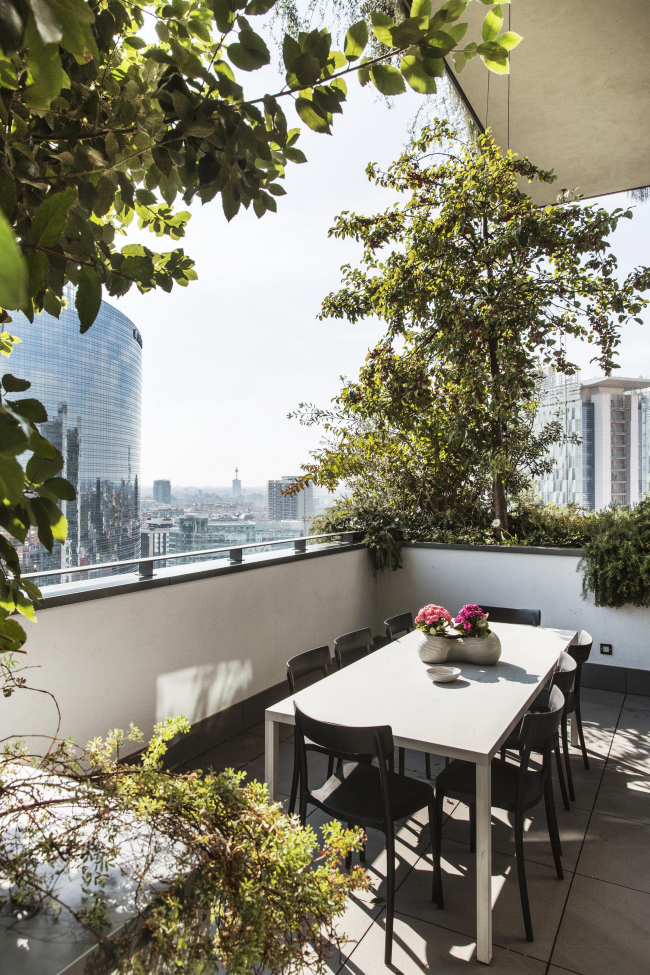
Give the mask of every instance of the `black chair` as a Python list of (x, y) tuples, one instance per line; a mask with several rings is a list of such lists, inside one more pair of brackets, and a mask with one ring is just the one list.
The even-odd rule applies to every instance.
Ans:
[[(567, 652), (561, 652), (556, 669), (552, 676), (550, 684), (541, 691), (530, 710), (532, 712), (548, 712), (550, 695), (553, 687), (558, 687), (565, 699), (565, 705), (561, 719), (564, 724), (570, 693), (573, 686), (577, 668), (575, 662)], [(569, 811), (570, 807), (560, 750), (560, 737), (559, 732), (555, 735), (552, 748), (555, 756), (559, 784), (565, 810)], [(505, 762), (507, 749), (512, 748), (520, 749), (520, 725), (509, 737), (502, 747), (501, 757)], [(568, 751), (563, 741), (564, 759), (566, 763)]]
[[(547, 713), (527, 713), (523, 718), (519, 739), (521, 752), (519, 765), (494, 760), (491, 767), (492, 785), (492, 806), (514, 813), (515, 847), (521, 901), (527, 940), (534, 941), (525, 873), (524, 848), (524, 813), (544, 799), (549, 834), (558, 879), (563, 879), (561, 848), (553, 795), (551, 754), (560, 724), (565, 701), (561, 691), (556, 687), (551, 691)], [(433, 831), (434, 873), (435, 898), (440, 908), (444, 907), (440, 862), (441, 852), (443, 802), (445, 797), (456, 799), (470, 806), (471, 845), (475, 848), (476, 771), (473, 763), (456, 760), (438, 774), (436, 781), (435, 826)], [(543, 752), (542, 768), (528, 769), (532, 750)]]
[[(386, 880), (387, 885), (386, 916), (385, 963), (391, 964), (395, 889), (395, 854), (394, 821), (413, 815), (427, 805), (431, 831), (435, 820), (433, 788), (422, 781), (394, 774), (393, 759), (394, 743), (390, 726), (364, 727), (350, 727), (317, 720), (303, 713), (295, 704), (296, 736), (300, 766), (300, 820), (305, 824), (307, 804), (315, 805), (329, 815), (350, 825), (378, 830), (385, 834), (387, 857)], [(376, 758), (378, 766), (348, 761), (317, 790), (310, 788), (306, 738), (331, 755), (367, 753)], [(365, 861), (365, 850), (360, 858)], [(347, 867), (352, 862), (348, 856)]]
[(364, 628), (342, 635), (335, 640), (335, 656), (338, 668), (339, 669), (352, 663), (371, 652), (373, 645), (373, 637), (369, 628)]
[[(567, 745), (565, 751), (565, 762), (569, 763), (568, 738), (568, 719), (571, 714), (575, 713), (578, 735), (585, 769), (589, 770), (590, 766), (585, 741), (581, 716), (581, 707), (580, 700), (582, 667), (589, 657), (592, 649), (592, 637), (585, 631), (581, 631), (578, 637), (578, 642), (568, 647), (567, 651), (576, 662), (577, 667), (573, 689), (568, 699), (563, 728), (563, 735), (567, 740)], [(570, 765), (567, 764), (567, 777), (569, 781), (569, 791), (572, 799), (574, 798), (572, 778), (570, 774)]]
[(541, 624), (541, 611), (529, 609), (518, 609), (502, 607), (492, 607), (481, 604), (484, 613), (489, 615), (490, 622), (538, 626)]
[[(414, 623), (412, 614), (409, 612), (394, 616), (384, 621), (387, 639), (391, 642), (401, 634), (408, 633), (414, 629)], [(399, 774), (405, 774), (405, 749), (402, 747), (398, 747)], [(431, 779), (431, 771), (430, 754), (425, 752), (425, 760), (426, 778)]]
[(414, 622), (412, 613), (408, 612), (388, 618), (384, 622), (386, 633), (386, 639), (391, 642), (403, 633), (410, 633), (414, 628)]
[[(320, 679), (329, 675), (335, 665), (330, 655), (329, 646), (322, 646), (294, 656), (287, 661), (287, 678), (290, 694), (296, 693), (296, 681), (320, 673)], [(294, 740), (294, 764), (289, 805), (288, 810), (290, 814), (294, 811), (297, 794), (299, 775), (299, 764)], [(333, 758), (330, 757), (328, 765), (328, 777), (333, 773)], [(308, 749), (312, 751), (322, 751), (317, 746), (309, 744)]]

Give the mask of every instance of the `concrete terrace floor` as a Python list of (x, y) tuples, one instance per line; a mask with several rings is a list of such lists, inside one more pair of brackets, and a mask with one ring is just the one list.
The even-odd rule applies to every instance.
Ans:
[[(556, 879), (542, 804), (532, 812), (525, 840), (528, 882), (535, 942), (525, 941), (514, 855), (513, 833), (505, 813), (493, 810), (493, 959), (490, 970), (516, 975), (645, 975), (650, 972), (650, 698), (583, 689), (583, 719), (592, 769), (584, 770), (579, 750), (571, 750), (576, 801), (567, 813), (555, 786), (563, 853), (564, 881)], [(475, 958), (475, 908), (474, 855), (469, 853), (467, 808), (449, 801), (443, 835), (445, 910), (439, 911), (430, 901), (432, 871), (426, 810), (401, 825), (397, 838), (395, 939), (391, 969), (384, 965), (383, 905), (385, 862), (382, 834), (369, 832), (366, 864), (374, 880), (374, 891), (353, 899), (338, 924), (349, 940), (343, 956), (330, 959), (330, 971), (360, 975), (375, 975), (389, 971), (406, 975), (429, 971), (441, 974), (487, 970)], [(179, 769), (232, 767), (244, 769), (251, 778), (264, 778), (264, 727), (262, 723), (220, 745)], [(280, 796), (287, 804), (293, 760), (292, 729), (286, 726), (281, 744)], [(407, 774), (424, 778), (423, 755), (407, 751)], [(317, 830), (325, 817), (313, 808), (308, 821)], [(433, 775), (444, 765), (432, 757)]]

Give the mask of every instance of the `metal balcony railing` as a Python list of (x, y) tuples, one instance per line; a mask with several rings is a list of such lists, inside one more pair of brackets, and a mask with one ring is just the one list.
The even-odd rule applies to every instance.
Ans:
[(227, 553), (230, 564), (241, 564), (244, 560), (244, 551), (252, 549), (264, 549), (280, 546), (286, 546), (293, 542), (294, 554), (305, 553), (309, 543), (329, 539), (340, 539), (343, 545), (350, 545), (360, 542), (364, 536), (362, 532), (348, 531), (346, 532), (330, 533), (291, 539), (285, 539), (226, 546), (217, 548), (169, 554), (159, 554), (149, 557), (79, 566), (64, 567), (23, 573), (22, 577), (28, 579), (48, 577), (114, 570), (130, 566), (138, 566), (140, 578), (149, 579), (154, 577), (154, 563), (167, 562), (181, 559), (196, 558)]

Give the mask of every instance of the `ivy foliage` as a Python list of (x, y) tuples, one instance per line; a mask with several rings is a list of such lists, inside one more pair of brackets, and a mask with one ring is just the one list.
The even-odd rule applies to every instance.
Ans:
[[(553, 366), (558, 373), (573, 374), (577, 368), (565, 352), (567, 335), (594, 345), (594, 361), (607, 375), (618, 366), (615, 359), (621, 328), (630, 319), (637, 320), (647, 300), (640, 295), (650, 287), (650, 269), (639, 267), (620, 282), (608, 239), (621, 219), (632, 218), (631, 210), (607, 210), (562, 198), (557, 205), (538, 207), (523, 189), (527, 181), (551, 183), (556, 176), (511, 152), (503, 153), (488, 134), (469, 145), (461, 144), (446, 122), (439, 121), (414, 141), (386, 173), (370, 165), (368, 175), (376, 184), (398, 192), (403, 198), (384, 212), (370, 216), (342, 213), (329, 235), (352, 239), (364, 245), (360, 267), (343, 267), (343, 288), (324, 299), (322, 317), (345, 318), (352, 323), (373, 315), (386, 325), (386, 339), (377, 353), (380, 368), (374, 384), (352, 384), (345, 396), (355, 409), (383, 401), (398, 428), (411, 428), (418, 415), (417, 396), (424, 400), (423, 412), (442, 404), (445, 428), (427, 433), (445, 443), (449, 459), (465, 458), (480, 480), (485, 464), (490, 468), (494, 518), (508, 531), (508, 480), (512, 482), (523, 447), (535, 451), (533, 441), (521, 442), (522, 418), (535, 410), (541, 366)], [(402, 342), (413, 364), (406, 388), (388, 377), (399, 357), (393, 350), (394, 341)], [(524, 485), (511, 483), (516, 493)]]
[(614, 507), (599, 514), (594, 524), (594, 530), (585, 546), (585, 554), (579, 566), (583, 573), (583, 596), (586, 600), (591, 592), (596, 606), (607, 607), (620, 607), (627, 604), (643, 607), (650, 607), (650, 497), (646, 496), (636, 507)]
[[(287, 165), (306, 162), (296, 144), (301, 127), (291, 127), (282, 105), (292, 102), (299, 121), (316, 132), (328, 134), (347, 97), (346, 76), (357, 72), (362, 85), (372, 82), (382, 94), (398, 95), (408, 84), (417, 91), (431, 92), (451, 51), (483, 59), (490, 70), (505, 70), (517, 36), (501, 32), (502, 8), (490, 2), (481, 41), (459, 48), (468, 26), (460, 21), (470, 0), (448, 0), (433, 13), (430, 0), (418, 0), (399, 24), (380, 12), (371, 15), (371, 28), (382, 49), (378, 55), (363, 57), (369, 38), (367, 22), (359, 21), (347, 30), (343, 51), (334, 50), (327, 28), (285, 34), (281, 46), (286, 76), (279, 92), (245, 96), (242, 79), (271, 62), (269, 47), (253, 22), (273, 8), (274, 0), (37, 0), (4, 0), (0, 11), (0, 308), (23, 310), (30, 319), (43, 308), (58, 317), (66, 281), (77, 285), (76, 304), (83, 332), (95, 320), (103, 291), (120, 297), (135, 283), (141, 292), (187, 284), (197, 276), (182, 247), (160, 252), (133, 242), (119, 248), (116, 241), (134, 221), (158, 238), (182, 239), (190, 213), (176, 206), (197, 198), (205, 204), (219, 194), (227, 220), (251, 205), (258, 217), (276, 209)], [(155, 40), (143, 29), (146, 24), (155, 28)]]
[[(141, 741), (139, 730), (113, 731), (81, 751), (55, 737), (45, 757), (31, 756), (22, 742), (6, 742), (0, 761), (0, 878), (13, 892), (6, 910), (15, 915), (15, 931), (20, 932), (20, 919), (39, 909), (49, 912), (54, 926), (58, 912), (68, 913), (96, 936), (99, 947), (91, 962), (93, 971), (129, 975), (178, 970), (191, 975), (226, 970), (232, 975), (255, 972), (328, 971), (326, 959), (343, 945), (332, 921), (344, 911), (350, 893), (369, 887), (368, 875), (359, 865), (348, 871), (340, 869), (348, 851), (361, 849), (363, 834), (334, 822), (325, 826), (320, 846), (313, 831), (269, 799), (265, 784), (244, 782), (244, 772), (174, 774), (163, 767), (168, 742), (190, 728), (183, 717), (162, 722), (137, 761), (119, 762), (119, 753), (127, 741)], [(130, 895), (114, 930), (109, 911), (115, 888)], [(82, 881), (84, 898), (65, 898), (65, 884), (76, 876)]]

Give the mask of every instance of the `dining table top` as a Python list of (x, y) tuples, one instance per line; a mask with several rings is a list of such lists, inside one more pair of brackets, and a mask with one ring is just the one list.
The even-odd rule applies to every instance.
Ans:
[(461, 661), (449, 663), (461, 670), (460, 678), (450, 683), (435, 683), (428, 677), (426, 664), (420, 658), (417, 651), (420, 634), (417, 629), (265, 710), (267, 720), (294, 723), (294, 700), (305, 713), (315, 718), (345, 725), (366, 726), (391, 725), (396, 745), (449, 757), (465, 759), (481, 765), (489, 763), (554, 671), (560, 654), (576, 637), (576, 631), (523, 625), (491, 623), (491, 630), (499, 636), (502, 650), (500, 660), (494, 665), (480, 665)]

